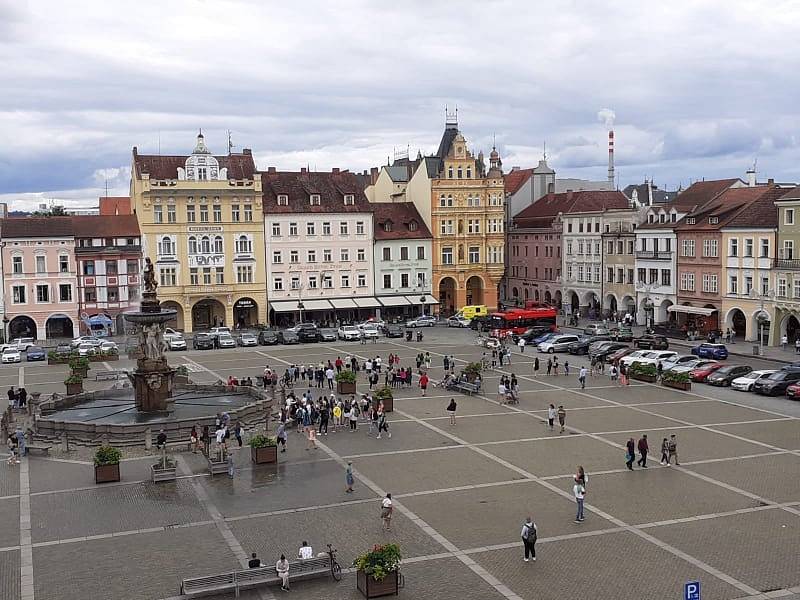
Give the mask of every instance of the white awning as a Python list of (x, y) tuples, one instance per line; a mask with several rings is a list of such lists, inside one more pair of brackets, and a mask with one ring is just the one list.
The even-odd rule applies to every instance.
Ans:
[(389, 296), (385, 297), (378, 297), (378, 300), (382, 303), (384, 307), (388, 307), (405, 306), (409, 305), (410, 303), (405, 296)]
[(356, 304), (353, 300), (348, 298), (342, 299), (331, 299), (330, 302), (335, 309), (348, 309), (357, 308)]
[(359, 308), (379, 308), (383, 305), (374, 297), (364, 297), (358, 298), (358, 297), (353, 299)]
[(690, 314), (696, 314), (708, 316), (718, 311), (714, 308), (698, 307), (679, 305), (672, 305), (667, 308), (667, 312), (674, 312)]
[(270, 307), (277, 313), (286, 312), (298, 311), (298, 304), (296, 300), (291, 301), (274, 301), (270, 303)]
[(331, 310), (332, 308), (330, 302), (327, 300), (307, 300), (303, 299), (302, 302), (304, 306), (304, 310)]
[(430, 294), (419, 294), (421, 295), (407, 296), (406, 297), (410, 304), (415, 305), (421, 305), (420, 299), (423, 295), (425, 298), (424, 305), (437, 305), (440, 303)]

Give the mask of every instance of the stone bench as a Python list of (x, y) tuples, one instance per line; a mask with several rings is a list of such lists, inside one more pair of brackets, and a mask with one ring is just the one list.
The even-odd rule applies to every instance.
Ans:
[(49, 455), (49, 451), (52, 446), (44, 444), (38, 443), (33, 443), (31, 444), (26, 444), (27, 451), (37, 451), (41, 452), (46, 455)]
[(104, 370), (96, 373), (95, 378), (96, 381), (118, 380), (118, 379), (127, 377), (127, 372), (123, 370)]
[(448, 389), (459, 391), (467, 395), (471, 395), (480, 391), (480, 385), (464, 381), (453, 383)]

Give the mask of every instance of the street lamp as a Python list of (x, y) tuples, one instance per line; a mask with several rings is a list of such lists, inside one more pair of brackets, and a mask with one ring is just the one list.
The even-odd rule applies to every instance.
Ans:
[(4, 315), (2, 320), (3, 322), (3, 331), (4, 333), (3, 342), (6, 343), (8, 342), (8, 325), (10, 321), (7, 316), (8, 315)]
[(773, 298), (775, 294), (774, 290), (767, 289), (765, 293), (757, 294), (756, 289), (750, 289), (749, 296), (754, 299), (757, 295), (760, 299), (760, 307), (756, 318), (758, 322), (759, 330), (759, 355), (763, 357), (764, 351), (764, 345), (763, 341), (764, 337), (764, 324), (769, 321), (770, 318), (768, 313), (764, 309), (765, 299), (769, 298)]

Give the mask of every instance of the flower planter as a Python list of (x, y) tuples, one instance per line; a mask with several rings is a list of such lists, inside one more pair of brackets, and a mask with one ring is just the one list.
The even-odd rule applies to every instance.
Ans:
[(207, 459), (209, 473), (213, 478), (213, 475), (222, 474), (228, 474), (228, 466), (226, 461), (222, 460), (218, 461), (217, 460)]
[(115, 361), (119, 361), (119, 354), (109, 354), (107, 355), (89, 355), (89, 362), (98, 362)]
[(95, 480), (96, 484), (111, 482), (118, 482), (121, 480), (119, 463), (114, 464), (100, 465), (95, 465)]
[(67, 357), (48, 357), (47, 362), (48, 366), (49, 365), (68, 364), (71, 358)]
[(374, 407), (377, 409), (378, 405), (382, 400), (384, 407), (384, 412), (386, 413), (393, 412), (393, 397), (388, 397), (380, 400), (376, 399), (373, 400)]
[(169, 462), (166, 467), (162, 467), (160, 462), (151, 466), (151, 478), (153, 482), (174, 481), (177, 479), (176, 465), (169, 466)]
[(362, 570), (357, 570), (357, 589), (362, 593), (365, 598), (373, 598), (391, 595), (398, 595), (400, 577), (398, 571), (391, 571), (383, 580), (379, 581), (368, 575)]
[(340, 394), (347, 394), (354, 395), (356, 392), (356, 383), (343, 382), (339, 381), (341, 382), (337, 382), (337, 392)]
[(83, 382), (79, 383), (69, 383), (65, 384), (66, 386), (66, 391), (67, 395), (74, 395), (78, 394), (83, 393)]
[(254, 464), (274, 464), (278, 462), (277, 446), (266, 446), (268, 447), (254, 448), (251, 447), (251, 459)]
[(665, 387), (668, 387), (685, 391), (691, 390), (691, 382), (666, 381), (662, 380), (661, 385)]
[(655, 383), (657, 379), (657, 375), (637, 374), (630, 374), (630, 378), (637, 380), (651, 383)]
[(88, 376), (88, 372), (89, 368), (88, 367), (84, 368), (80, 368), (71, 370), (73, 374), (81, 376), (82, 378), (86, 378)]

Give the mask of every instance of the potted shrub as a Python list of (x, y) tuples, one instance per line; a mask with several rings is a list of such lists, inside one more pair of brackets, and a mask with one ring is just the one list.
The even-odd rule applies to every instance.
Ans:
[(276, 464), (278, 459), (277, 450), (277, 442), (276, 438), (260, 434), (255, 434), (248, 442), (251, 448), (251, 459), (254, 464)]
[(662, 373), (661, 384), (664, 386), (686, 391), (691, 389), (691, 380), (689, 374), (685, 372), (679, 372), (665, 371)]
[(463, 372), (465, 375), (468, 382), (474, 382), (477, 376), (481, 374), (482, 367), (481, 363), (477, 362), (471, 362), (464, 367)]
[(356, 376), (355, 372), (349, 369), (343, 369), (342, 371), (336, 374), (335, 379), (337, 383), (337, 392), (340, 394), (356, 394)]
[(121, 451), (115, 447), (104, 445), (97, 450), (94, 457), (95, 473), (95, 483), (117, 482), (121, 481), (119, 464), (121, 457)]
[(383, 402), (384, 408), (384, 412), (388, 413), (393, 411), (393, 393), (391, 388), (384, 386), (375, 393), (373, 397), (374, 404), (376, 408), (380, 402)]
[(653, 383), (657, 381), (658, 373), (656, 365), (634, 363), (634, 364), (629, 367), (629, 374), (630, 378), (642, 381)]
[(89, 368), (89, 360), (84, 357), (75, 356), (69, 359), (69, 366), (73, 374), (77, 374), (84, 378), (87, 376)]
[(175, 375), (174, 382), (180, 384), (185, 385), (189, 385), (189, 372), (188, 368), (184, 365), (178, 365), (175, 370)]
[(399, 591), (399, 567), (401, 559), (400, 547), (396, 544), (390, 543), (382, 545), (375, 545), (371, 550), (360, 555), (354, 560), (353, 565), (357, 570), (357, 589), (367, 598), (372, 598), (389, 595), (397, 595)]
[(73, 372), (66, 378), (64, 382), (66, 387), (66, 391), (67, 395), (72, 395), (79, 394), (83, 392), (83, 381), (84, 377), (80, 375)]

